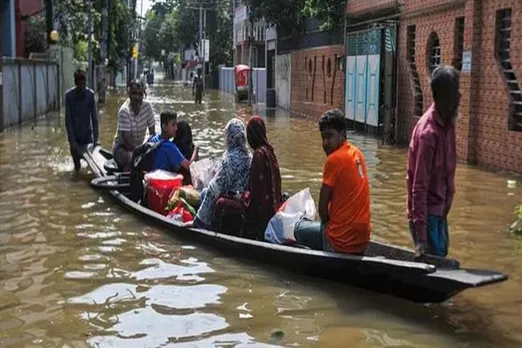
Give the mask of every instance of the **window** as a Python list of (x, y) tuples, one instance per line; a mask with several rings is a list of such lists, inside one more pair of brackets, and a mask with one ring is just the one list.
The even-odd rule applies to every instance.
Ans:
[(428, 66), (428, 70), (431, 74), (434, 69), (440, 65), (441, 57), (441, 51), (440, 44), (438, 36), (435, 32), (432, 32), (429, 37), (427, 46), (428, 50), (427, 54), (428, 62), (427, 61)]
[(419, 77), (416, 64), (416, 25), (412, 25), (407, 27), (407, 57), (409, 64), (410, 77), (412, 82), (413, 87), (414, 103), (414, 116), (421, 116), (423, 113), (423, 95)]
[(454, 53), (454, 59), (452, 64), (456, 69), (460, 71), (462, 67), (462, 61), (464, 41), (464, 17), (458, 17), (455, 21)]
[(495, 50), (496, 59), (500, 64), (500, 69), (507, 87), (510, 99), (510, 115), (508, 123), (509, 130), (522, 131), (522, 94), (517, 77), (511, 63), (511, 57), (510, 53), (511, 45), (511, 36), (512, 14), (511, 9), (504, 9), (497, 11), (496, 21)]

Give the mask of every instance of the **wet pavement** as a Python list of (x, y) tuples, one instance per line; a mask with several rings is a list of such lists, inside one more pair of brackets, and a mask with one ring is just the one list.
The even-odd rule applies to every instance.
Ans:
[[(254, 342), (261, 346), (338, 347), (514, 347), (522, 345), (522, 278), (522, 239), (508, 235), (506, 230), (513, 217), (513, 207), (522, 201), (522, 180), (517, 176), (487, 172), (460, 164), (457, 171), (457, 194), (450, 217), (451, 239), (450, 256), (459, 259), (464, 267), (495, 269), (509, 274), (510, 279), (502, 284), (467, 291), (440, 305), (419, 305), (345, 286), (298, 276), (216, 253), (202, 245), (189, 244), (128, 214), (107, 197), (91, 189), (88, 182), (91, 176), (85, 167), (79, 175), (73, 174), (62, 118), (55, 115), (21, 127), (7, 130), (0, 137), (0, 346), (86, 347), (91, 346), (160, 347), (239, 346)], [(373, 239), (411, 247), (405, 216), (406, 202), (405, 180), (406, 150), (384, 146), (376, 140), (349, 133), (350, 140), (364, 151), (371, 179)], [(284, 189), (293, 192), (309, 186), (317, 201), (324, 158), (316, 123), (307, 120), (293, 119), (283, 112), (267, 116), (268, 134), (280, 161)], [(231, 95), (209, 92), (203, 106), (194, 106), (190, 88), (163, 82), (148, 92), (157, 113), (171, 108), (190, 121), (203, 156), (222, 154), (224, 125), (233, 116), (248, 118), (249, 112), (244, 106), (235, 106)], [(114, 91), (100, 112), (101, 144), (109, 149), (115, 132), (117, 110), (125, 97), (122, 91)], [(507, 180), (518, 180), (515, 188), (508, 188)]]

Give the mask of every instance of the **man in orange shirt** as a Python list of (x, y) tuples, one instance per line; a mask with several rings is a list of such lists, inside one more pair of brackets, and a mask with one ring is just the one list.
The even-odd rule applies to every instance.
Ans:
[(296, 224), (294, 231), (297, 242), (320, 250), (354, 254), (364, 254), (370, 240), (370, 207), (369, 184), (365, 160), (361, 151), (346, 140), (345, 123), (345, 117), (341, 110), (329, 110), (323, 114), (319, 122), (319, 126), (322, 138), (323, 148), (327, 156), (323, 171), (323, 181), (320, 193), (319, 206), (320, 223), (302, 220)]

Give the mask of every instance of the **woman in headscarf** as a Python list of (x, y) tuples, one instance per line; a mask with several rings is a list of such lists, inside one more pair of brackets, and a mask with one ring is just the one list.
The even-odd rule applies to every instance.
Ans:
[[(223, 156), (222, 162), (217, 173), (202, 194), (202, 203), (196, 215), (194, 222), (195, 227), (207, 229), (211, 229), (213, 217), (215, 215), (216, 202), (225, 196), (234, 197), (239, 197), (245, 192), (248, 182), (251, 157), (246, 145), (246, 132), (244, 124), (241, 120), (234, 118), (228, 122), (225, 128), (226, 151)], [(225, 214), (226, 206), (220, 205), (219, 207), (220, 213), (217, 215)]]
[[(186, 120), (181, 120), (177, 122), (177, 129), (175, 139), (174, 137), (173, 142), (178, 148), (185, 158), (192, 162), (197, 161), (198, 154), (198, 150), (197, 145), (195, 145), (193, 141), (193, 137), (191, 128), (189, 124)], [(192, 180), (190, 172), (191, 171), (184, 168), (180, 168), (179, 173), (184, 176), (183, 185), (192, 185)]]
[(248, 198), (244, 236), (250, 238), (260, 240), (264, 240), (264, 233), (269, 221), (275, 214), (279, 208), (282, 196), (281, 187), (281, 176), (278, 161), (272, 146), (268, 141), (267, 137), (265, 124), (262, 118), (258, 116), (253, 116), (247, 124), (247, 139), (254, 152), (250, 170), (250, 175), (248, 189), (249, 193)]

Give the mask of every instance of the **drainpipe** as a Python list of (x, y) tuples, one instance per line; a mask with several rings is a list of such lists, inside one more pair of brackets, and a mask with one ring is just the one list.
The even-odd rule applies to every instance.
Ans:
[(4, 128), (4, 122), (3, 103), (3, 59), (1, 55), (0, 58), (0, 133)]

